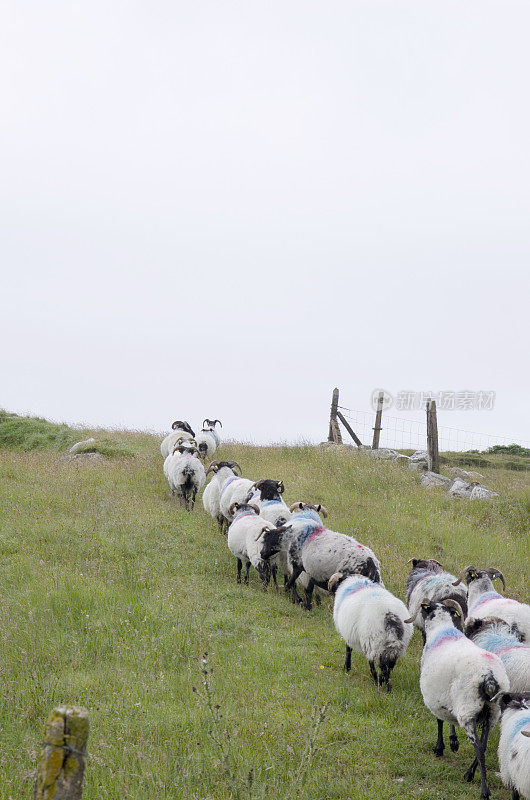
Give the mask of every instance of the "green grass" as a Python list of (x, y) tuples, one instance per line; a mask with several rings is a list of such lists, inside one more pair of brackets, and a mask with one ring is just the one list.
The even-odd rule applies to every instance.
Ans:
[[(439, 760), (432, 753), (437, 724), (423, 705), (418, 686), (421, 643), (417, 634), (393, 675), (394, 690), (390, 696), (373, 686), (366, 663), (354, 655), (352, 673), (343, 673), (344, 647), (333, 627), (330, 601), (309, 613), (291, 605), (282, 594), (261, 592), (255, 573), (248, 588), (235, 583), (236, 565), (213, 521), (204, 513), (200, 499), (193, 514), (182, 511), (169, 497), (157, 440), (149, 435), (113, 432), (111, 438), (136, 456), (95, 462), (62, 461), (57, 446), (29, 451), (0, 450), (0, 633), (2, 648), (0, 659), (0, 796), (6, 800), (30, 796), (35, 755), (48, 711), (60, 702), (77, 703), (90, 709), (91, 729), (84, 797), (88, 800), (223, 799), (234, 796), (217, 748), (208, 733), (213, 727), (206, 704), (192, 689), (201, 686), (200, 656), (208, 650), (213, 690), (243, 786), (250, 769), (254, 770), (253, 797), (278, 798), (386, 800), (397, 798), (479, 798), (479, 785), (465, 785), (462, 774), (472, 758), (472, 747), (462, 739), (460, 751)], [(528, 600), (529, 491), (525, 474), (502, 469), (487, 470), (485, 485), (502, 493), (495, 502), (458, 502), (439, 491), (420, 488), (418, 473), (359, 454), (308, 447), (265, 448), (225, 445), (219, 454), (240, 461), (247, 476), (284, 478), (287, 502), (309, 499), (327, 504), (330, 527), (355, 535), (375, 550), (382, 562), (386, 586), (403, 598), (408, 558), (433, 556), (454, 571), (471, 562), (501, 567), (511, 596)], [(329, 703), (304, 783), (301, 777), (313, 710)], [(487, 756), (494, 797), (509, 798), (496, 776), (496, 730)]]

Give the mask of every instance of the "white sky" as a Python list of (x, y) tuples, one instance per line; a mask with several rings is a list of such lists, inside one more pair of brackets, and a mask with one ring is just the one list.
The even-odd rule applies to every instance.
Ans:
[(530, 5), (526, 2), (414, 2), (214, 1), (92, 2), (3, 0), (0, 12), (0, 238), (1, 292), (0, 407), (72, 422), (163, 430), (177, 417), (199, 425), (205, 415), (222, 418), (225, 436), (260, 442), (325, 438), (331, 389), (340, 386), (342, 405), (369, 411), (371, 390), (494, 390), (498, 394), (494, 411), (440, 413), (439, 424), (530, 440), (528, 417), (528, 305), (530, 238), (530, 107), (528, 101)]

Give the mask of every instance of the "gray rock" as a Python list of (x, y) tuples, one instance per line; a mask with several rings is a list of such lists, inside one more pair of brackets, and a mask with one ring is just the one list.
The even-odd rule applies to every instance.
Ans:
[(434, 472), (429, 471), (425, 471), (421, 476), (420, 481), (423, 486), (428, 487), (442, 486), (448, 489), (453, 486), (453, 479)]
[(456, 477), (459, 477), (465, 480), (465, 481), (472, 482), (484, 477), (482, 474), (476, 472), (466, 471), (458, 467), (453, 467), (449, 469), (450, 473)]
[(489, 490), (481, 484), (474, 485), (470, 494), (470, 499), (490, 499), (499, 496), (499, 493)]
[(470, 497), (473, 486), (461, 478), (456, 478), (453, 483), (449, 490), (449, 494), (454, 497), (468, 498)]
[(396, 451), (390, 448), (379, 448), (375, 450), (366, 451), (372, 456), (379, 459), (390, 460), (395, 461), (400, 458), (400, 454)]
[(411, 469), (418, 470), (429, 469), (429, 462), (428, 455), (427, 451), (423, 450), (418, 450), (409, 457), (409, 466)]

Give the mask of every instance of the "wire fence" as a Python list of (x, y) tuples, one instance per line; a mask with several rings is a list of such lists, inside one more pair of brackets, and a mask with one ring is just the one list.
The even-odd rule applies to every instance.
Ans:
[[(425, 450), (427, 446), (427, 440), (426, 421), (421, 421), (387, 415), (383, 411), (379, 446), (397, 449), (404, 449)], [(530, 446), (530, 442), (526, 442), (517, 438), (487, 434), (438, 425), (439, 451), (465, 451), (474, 450), (483, 451), (496, 445), (508, 445), (515, 443), (525, 446)], [(364, 445), (372, 445), (375, 412), (357, 411), (338, 405), (340, 410)]]

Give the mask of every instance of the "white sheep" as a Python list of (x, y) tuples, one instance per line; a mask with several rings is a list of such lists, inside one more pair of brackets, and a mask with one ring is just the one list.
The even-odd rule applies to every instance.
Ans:
[(327, 516), (327, 510), (323, 505), (312, 506), (299, 501), (290, 507), (292, 516), (289, 522), (290, 529), (280, 547), (287, 550), (289, 559), (292, 565), (292, 573), (286, 585), (286, 590), (292, 589), (298, 577), (305, 571), (309, 576), (305, 605), (307, 609), (311, 609), (312, 593), (315, 585), (327, 590), (328, 581), (335, 572), (346, 574), (362, 574), (381, 584), (380, 563), (371, 549), (363, 545), (352, 537), (326, 528), (319, 515)]
[(352, 650), (361, 653), (368, 661), (371, 674), (376, 684), (385, 685), (388, 691), (391, 691), (390, 675), (398, 659), (404, 655), (414, 629), (412, 624), (404, 622), (410, 615), (404, 603), (379, 584), (359, 574), (349, 576), (339, 572), (331, 576), (327, 588), (335, 594), (333, 617), (336, 629), (346, 644), (346, 655), (345, 670), (350, 671)]
[(474, 618), (496, 617), (505, 621), (517, 634), (521, 640), (530, 644), (530, 606), (499, 594), (494, 590), (493, 581), (498, 577), (502, 582), (504, 591), (506, 587), (504, 576), (501, 571), (495, 568), (482, 570), (472, 566), (468, 566), (463, 570), (457, 581), (465, 577), (468, 588), (468, 615)]
[(224, 517), (221, 513), (219, 504), (221, 491), (225, 483), (229, 478), (237, 475), (236, 470), (242, 471), (240, 466), (237, 462), (233, 461), (213, 461), (209, 466), (206, 472), (206, 477), (210, 472), (214, 473), (212, 478), (205, 488), (202, 496), (202, 500), (205, 511), (217, 521), (222, 532), (226, 522)]
[(420, 612), (421, 603), (426, 599), (439, 603), (445, 599), (452, 599), (460, 604), (465, 618), (467, 611), (467, 590), (464, 584), (459, 583), (456, 587), (454, 583), (456, 579), (454, 575), (444, 570), (439, 562), (434, 559), (413, 559), (409, 559), (412, 565), (411, 571), (407, 579), (407, 604), (410, 613), (410, 617), (414, 619), (414, 626), (420, 630), (425, 642), (425, 637), (423, 625), (423, 618)]
[(168, 434), (163, 440), (160, 446), (161, 453), (164, 460), (170, 453), (171, 455), (179, 438), (193, 440), (196, 436), (188, 423), (184, 421), (176, 420), (172, 425), (173, 433)]
[(498, 748), (499, 767), (503, 783), (512, 790), (512, 800), (517, 800), (521, 797), (530, 800), (530, 692), (518, 693), (503, 693), (499, 699), (499, 703), (501, 715), (501, 731)]
[(530, 646), (521, 642), (518, 637), (504, 620), (492, 617), (487, 618), (468, 618), (465, 623), (464, 632), (476, 645), (499, 656), (504, 665), (509, 679), (511, 692), (530, 692)]
[(226, 525), (232, 521), (233, 517), (230, 511), (231, 506), (235, 503), (245, 503), (250, 489), (253, 485), (254, 481), (234, 475), (226, 479), (220, 490), (219, 501), (220, 514), (224, 519)]
[[(437, 719), (438, 727), (438, 737), (434, 750), (435, 755), (442, 756), (444, 751), (443, 722), (462, 727), (473, 745), (475, 752), (475, 758), (465, 775), (466, 780), (472, 781), (478, 765), (481, 777), (481, 799), (486, 800), (490, 795), (486, 777), (485, 754), (489, 733), (499, 716), (498, 706), (493, 700), (499, 691), (506, 691), (510, 684), (501, 660), (495, 655), (483, 650), (467, 639), (459, 628), (462, 623), (462, 610), (456, 601), (449, 599), (439, 603), (427, 600), (421, 606), (426, 636), (421, 662), (420, 689), (426, 706)], [(477, 728), (480, 723), (482, 727), (480, 737)]]
[(193, 508), (197, 492), (202, 488), (206, 479), (204, 468), (198, 456), (198, 452), (194, 445), (188, 442), (184, 442), (176, 446), (174, 453), (164, 461), (164, 470), (173, 494), (177, 495), (180, 503), (190, 512)]
[(205, 419), (203, 422), (203, 429), (195, 436), (200, 456), (203, 460), (207, 458), (211, 459), (220, 444), (220, 437), (214, 426), (218, 423), (222, 428), (222, 423), (218, 420), (213, 420)]
[(249, 571), (251, 563), (261, 578), (263, 589), (267, 586), (269, 572), (266, 568), (266, 564), (261, 557), (260, 539), (263, 533), (274, 526), (259, 516), (259, 508), (252, 504), (234, 502), (230, 508), (230, 513), (233, 519), (228, 529), (227, 540), (228, 546), (233, 555), (237, 558), (237, 582), (241, 584), (241, 573), (243, 562), (247, 566), (244, 581), (247, 585), (249, 581)]

